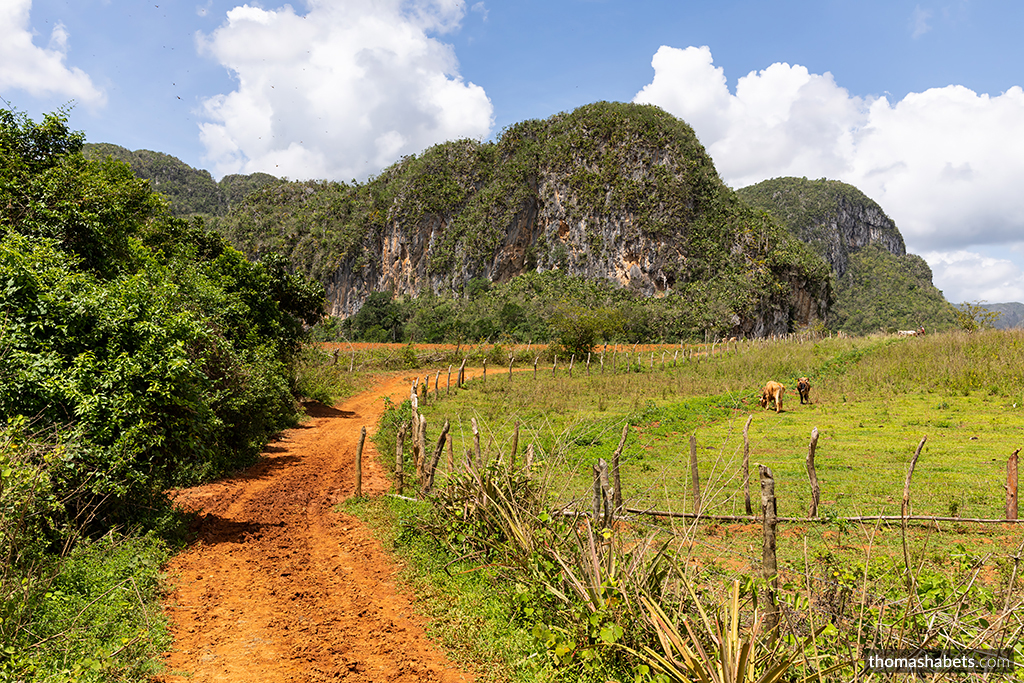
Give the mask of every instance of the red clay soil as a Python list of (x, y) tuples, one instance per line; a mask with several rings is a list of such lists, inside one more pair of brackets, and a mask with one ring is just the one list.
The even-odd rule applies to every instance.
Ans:
[[(335, 406), (310, 409), (311, 420), (273, 441), (259, 464), (233, 478), (175, 493), (179, 505), (201, 513), (197, 541), (171, 561), (168, 570), (174, 589), (165, 602), (174, 638), (173, 649), (165, 655), (166, 672), (154, 680), (164, 683), (323, 681), (473, 681), (473, 675), (460, 671), (424, 636), (424, 619), (415, 612), (412, 598), (394, 579), (398, 570), (369, 530), (354, 517), (334, 511), (334, 506), (354, 492), (354, 458), (363, 425), (371, 435), (383, 408), (383, 394), (397, 400), (408, 395), (413, 376), (392, 376), (373, 389)], [(384, 493), (390, 485), (378, 465), (374, 448), (367, 437), (363, 457), (363, 494)]]

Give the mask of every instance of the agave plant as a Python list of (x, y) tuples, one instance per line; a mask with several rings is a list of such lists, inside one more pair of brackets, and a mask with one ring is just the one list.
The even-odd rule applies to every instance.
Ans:
[[(736, 579), (726, 602), (710, 617), (687, 582), (687, 588), (699, 614), (700, 622), (695, 628), (685, 616), (681, 623), (686, 635), (677, 628), (659, 605), (644, 596), (641, 600), (660, 643), (660, 652), (646, 646), (636, 654), (672, 680), (688, 683), (774, 683), (785, 680), (808, 680), (794, 678), (792, 669), (801, 657), (802, 648), (782, 648), (781, 639), (775, 639), (772, 646), (759, 639), (763, 625), (763, 616), (755, 608), (752, 621), (744, 626), (740, 622), (740, 582)], [(828, 672), (819, 672), (814, 677)]]

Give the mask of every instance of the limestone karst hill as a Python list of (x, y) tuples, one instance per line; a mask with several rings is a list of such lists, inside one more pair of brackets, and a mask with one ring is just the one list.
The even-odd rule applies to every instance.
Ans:
[(677, 329), (754, 336), (785, 332), (821, 322), (853, 333), (924, 325), (936, 328), (952, 325), (951, 307), (933, 285), (926, 262), (906, 252), (901, 234), (881, 208), (854, 187), (829, 180), (776, 179), (734, 192), (725, 186), (690, 126), (654, 106), (600, 102), (546, 119), (521, 122), (506, 129), (494, 142), (452, 140), (403, 159), (366, 182), (286, 181), (259, 174), (227, 177), (217, 185), (204, 170), (190, 182), (180, 161), (155, 153), (130, 153), (129, 164), (170, 196), (179, 213), (197, 213), (251, 257), (270, 250), (286, 254), (295, 269), (323, 282), (333, 316), (354, 315), (375, 291), (404, 296), (466, 297), (473, 282), (505, 283), (523, 273), (555, 271), (586, 280), (612, 282), (646, 300), (656, 296), (678, 313)]
[(944, 329), (954, 325), (953, 307), (933, 284), (931, 269), (921, 257), (907, 253), (903, 239), (895, 223), (880, 206), (852, 185), (828, 179), (812, 180), (791, 177), (767, 180), (738, 190), (739, 197), (753, 207), (765, 211), (829, 263), (834, 279), (834, 300), (829, 316), (830, 327), (858, 334), (884, 329)]

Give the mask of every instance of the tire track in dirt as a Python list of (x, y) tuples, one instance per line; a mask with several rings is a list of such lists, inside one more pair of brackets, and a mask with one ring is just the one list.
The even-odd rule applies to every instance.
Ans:
[[(235, 477), (173, 494), (183, 508), (201, 513), (197, 541), (171, 560), (167, 570), (174, 589), (164, 602), (174, 638), (173, 649), (165, 655), (166, 672), (153, 680), (163, 683), (322, 681), (473, 681), (472, 674), (460, 671), (427, 639), (423, 627), (425, 620), (414, 611), (413, 600), (395, 581), (397, 569), (370, 531), (358, 520), (332, 508), (354, 492), (354, 457), (362, 426), (372, 433), (383, 410), (382, 396), (389, 395), (398, 403), (407, 395), (414, 376), (392, 376), (372, 389), (331, 408), (312, 406), (308, 423), (282, 433), (268, 447), (261, 462)], [(369, 438), (364, 446), (363, 495), (384, 493), (389, 487)]]

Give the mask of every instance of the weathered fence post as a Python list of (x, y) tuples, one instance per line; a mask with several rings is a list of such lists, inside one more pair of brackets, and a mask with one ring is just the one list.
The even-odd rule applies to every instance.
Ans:
[(1007, 467), (1006, 502), (1006, 510), (1005, 515), (1006, 519), (1016, 520), (1018, 517), (1018, 455), (1021, 449), (1017, 449), (1011, 455), (1008, 460)]
[(655, 355), (653, 351), (652, 351), (650, 355), (650, 369), (653, 374), (654, 370), (654, 364), (655, 366), (654, 357)]
[(366, 428), (364, 425), (361, 429), (361, 433), (359, 443), (357, 449), (355, 463), (355, 497), (360, 499), (362, 494), (361, 490), (362, 480), (362, 455), (366, 434)]
[(425, 471), (428, 465), (426, 447), (426, 417), (420, 413), (419, 418), (419, 424), (417, 432), (417, 450), (420, 456), (417, 470), (418, 482), (421, 487), (424, 480)]
[(586, 364), (586, 368), (587, 376), (590, 377), (590, 368), (591, 356), (591, 352), (588, 351), (587, 359)]
[(454, 439), (448, 439), (448, 451), (447, 456), (448, 472), (450, 473), (454, 471), (454, 458), (453, 445)]
[(601, 458), (593, 467), (594, 480), (593, 489), (593, 520), (595, 525), (599, 523), (604, 527), (610, 527), (613, 514), (610, 497), (607, 462)]
[(694, 497), (693, 510), (695, 513), (699, 513), (701, 509), (701, 497), (699, 477), (696, 449), (696, 439), (695, 434), (691, 434), (690, 439), (690, 459), (693, 499)]
[(743, 480), (745, 504), (745, 511), (747, 515), (753, 515), (752, 510), (749, 486), (749, 428), (753, 415), (749, 415), (743, 431), (744, 437), (743, 472)]
[(451, 376), (452, 367), (451, 363), (448, 367), (446, 391), (446, 395), (450, 394)]
[(487, 360), (485, 356), (482, 360), (482, 383), (485, 384), (486, 382), (486, 378)]
[(444, 424), (433, 456), (426, 471), (424, 481), (421, 486), (423, 496), (429, 495), (432, 489), (436, 467), (443, 451), (450, 427), (450, 423), (447, 419)]
[(552, 373), (554, 377), (556, 372), (558, 357), (556, 353), (554, 356), (553, 368)]
[(677, 367), (677, 363), (679, 350), (677, 349), (674, 354), (673, 361), (673, 368)]
[(623, 428), (622, 434), (617, 448), (613, 455), (612, 464), (613, 500), (613, 509), (617, 513), (622, 509), (622, 500), (620, 471), (619, 467), (620, 459), (628, 434), (629, 425), (627, 422)]
[(660, 368), (663, 373), (665, 369), (665, 353), (664, 349), (661, 358), (661, 364)]
[(511, 451), (510, 466), (510, 471), (515, 471), (515, 463), (517, 455), (520, 425), (519, 420), (515, 422)]
[(575, 358), (575, 354), (571, 355), (570, 363), (568, 369), (568, 375), (570, 379), (572, 376), (572, 371), (574, 363)]
[(461, 388), (465, 380), (465, 366), (469, 356), (463, 358), (463, 360), (460, 366), (457, 379), (457, 388)]
[(510, 355), (509, 370), (509, 380), (511, 383), (512, 379), (512, 372), (514, 361), (514, 356)]
[(534, 456), (534, 446), (531, 442), (527, 447), (525, 456), (526, 462), (526, 475), (528, 479), (532, 477), (532, 472)]
[(472, 418), (471, 421), (472, 432), (474, 437), (474, 452), (475, 456), (474, 463), (474, 468), (479, 479), (482, 475), (482, 460), (480, 444), (480, 438), (478, 424), (476, 418)]
[(439, 395), (439, 378), (441, 370), (439, 368), (435, 376), (435, 391), (434, 395), (436, 400)]
[(534, 367), (533, 377), (536, 381), (537, 377), (537, 368), (539, 360), (539, 356), (536, 356), (533, 365)]
[(592, 490), (592, 519), (595, 526), (597, 525), (601, 516), (601, 505), (602, 497), (601, 482), (600, 461), (592, 466), (593, 479)]
[(919, 456), (928, 437), (924, 436), (920, 442), (910, 463), (906, 477), (902, 502), (902, 517), (905, 518), (910, 515), (910, 485), (912, 476)]
[(775, 496), (774, 479), (770, 468), (763, 465), (759, 465), (761, 492), (763, 538), (763, 547), (762, 558), (764, 577), (769, 585), (770, 600), (766, 616), (766, 628), (770, 636), (771, 641), (774, 642), (779, 622), (779, 607), (777, 599), (778, 585), (776, 549), (777, 503)]
[(395, 477), (397, 493), (402, 495), (404, 486), (404, 477), (403, 446), (406, 430), (406, 425), (402, 424), (397, 434), (396, 441), (395, 470)]
[(809, 512), (809, 517), (815, 518), (818, 514), (818, 507), (820, 500), (820, 489), (814, 461), (817, 441), (818, 441), (819, 433), (816, 426), (812, 431), (806, 462), (806, 465), (811, 487), (811, 504)]

